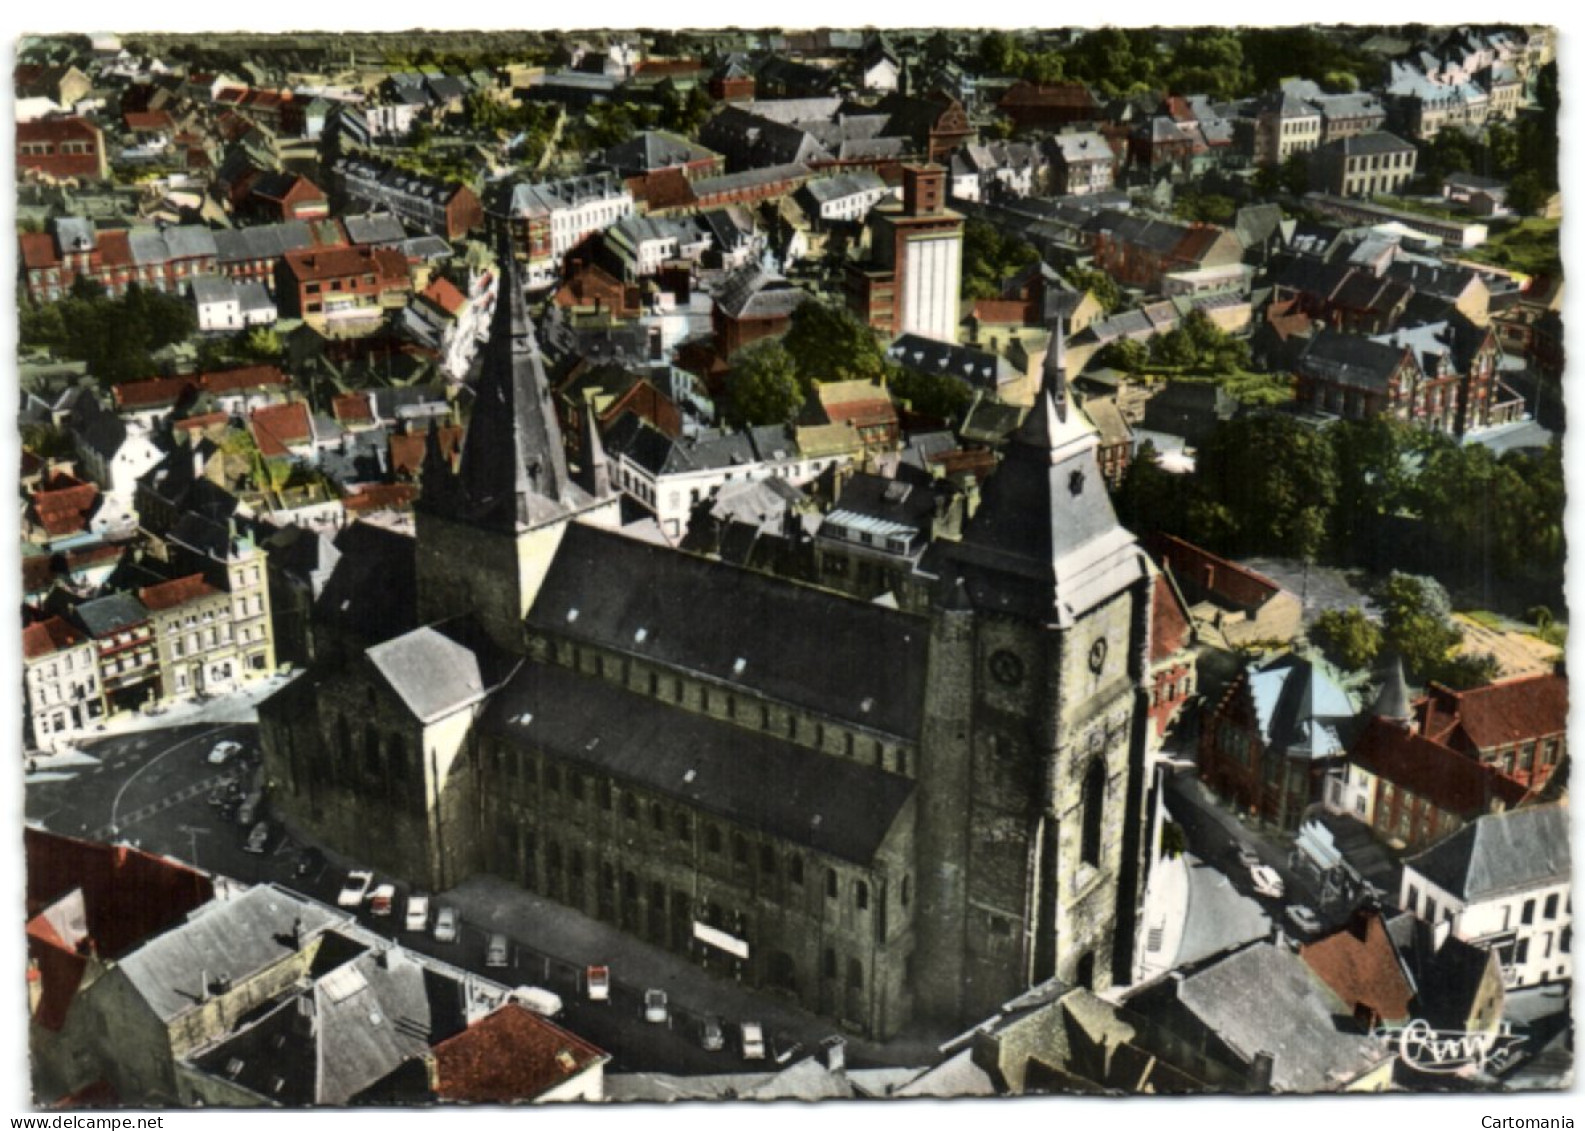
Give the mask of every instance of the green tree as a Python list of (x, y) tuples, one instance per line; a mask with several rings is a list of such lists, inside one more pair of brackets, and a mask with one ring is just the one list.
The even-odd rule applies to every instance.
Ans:
[(1452, 652), (1462, 640), (1462, 632), (1451, 622), (1451, 606), (1446, 590), (1434, 578), (1407, 574), (1394, 571), (1378, 589), (1376, 599), (1382, 609), (1386, 641), (1402, 656), (1407, 667), (1421, 681), (1439, 678), (1446, 668)]
[(1544, 186), (1541, 175), (1533, 170), (1525, 170), (1514, 177), (1510, 184), (1507, 199), (1508, 206), (1521, 215), (1533, 215), (1542, 208), (1550, 194)]
[(1122, 338), (1109, 343), (1098, 352), (1097, 359), (1101, 365), (1108, 366), (1130, 374), (1139, 374), (1144, 372), (1150, 364), (1150, 349), (1144, 342), (1134, 339)]
[(888, 365), (888, 379), (889, 392), (896, 398), (905, 401), (915, 412), (953, 421), (961, 417), (972, 399), (972, 391), (967, 384), (953, 377), (922, 373), (895, 365)]
[(1332, 609), (1321, 612), (1311, 627), (1309, 635), (1323, 649), (1330, 660), (1344, 670), (1355, 671), (1366, 669), (1371, 665), (1380, 651), (1383, 638), (1381, 628), (1360, 609), (1356, 607), (1345, 610)]
[(1121, 306), (1123, 299), (1122, 293), (1115, 280), (1106, 272), (1098, 268), (1073, 266), (1063, 272), (1063, 278), (1073, 286), (1094, 296), (1106, 314), (1110, 315)]
[(1232, 524), (1232, 549), (1244, 552), (1273, 552), (1302, 557), (1318, 517), (1324, 523), (1336, 501), (1337, 474), (1331, 446), (1325, 434), (1284, 415), (1272, 414), (1237, 418), (1219, 425), (1202, 446), (1197, 462), (1196, 478), (1208, 498), (1223, 506)]
[(1399, 513), (1409, 500), (1412, 480), (1406, 461), (1416, 439), (1411, 425), (1386, 414), (1363, 420), (1340, 420), (1328, 430), (1338, 475), (1337, 501), (1331, 516), (1334, 544), (1344, 547), (1365, 545), (1384, 517)]
[(979, 71), (986, 76), (1010, 76), (1021, 72), (1023, 54), (1012, 35), (1003, 31), (991, 31), (981, 38), (976, 57)]
[(1282, 164), (1280, 172), (1280, 183), (1283, 189), (1294, 196), (1301, 196), (1310, 190), (1310, 174), (1308, 156), (1303, 153), (1296, 152), (1289, 155)]
[(791, 419), (805, 400), (805, 388), (793, 358), (779, 341), (765, 340), (747, 347), (734, 356), (728, 416), (737, 425), (761, 425), (782, 423)]
[(1489, 684), (1498, 678), (1501, 673), (1500, 665), (1495, 656), (1488, 653), (1454, 655), (1446, 659), (1431, 678), (1456, 690), (1464, 690)]

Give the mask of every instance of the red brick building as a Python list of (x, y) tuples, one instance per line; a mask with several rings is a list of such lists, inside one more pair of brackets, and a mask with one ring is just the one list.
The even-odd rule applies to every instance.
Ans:
[(1568, 683), (1562, 675), (1544, 674), (1507, 680), (1460, 692), (1432, 683), (1427, 696), (1414, 705), (1417, 730), (1428, 739), (1486, 765), (1532, 791), (1543, 787), (1567, 753)]
[(159, 230), (96, 230), (91, 220), (71, 217), (55, 219), (51, 233), (23, 233), (19, 238), (20, 256), (29, 294), (36, 302), (55, 302), (66, 295), (77, 278), (86, 277), (104, 286), (111, 296), (120, 295), (132, 284), (171, 293), (180, 292), (193, 276), (216, 272), (217, 250), (213, 232), (199, 225), (185, 225)]
[(297, 316), (321, 329), (332, 323), (374, 317), (386, 310), (403, 308), (413, 287), (405, 256), (394, 250), (368, 247), (297, 250), (286, 254), (277, 273), (279, 285), (277, 298), (283, 315)]
[(1345, 732), (1353, 721), (1356, 707), (1322, 661), (1289, 653), (1244, 669), (1205, 718), (1199, 745), (1199, 774), (1207, 786), (1237, 807), (1283, 829), (1296, 830), (1310, 805), (1323, 801), (1326, 779), (1345, 757)]
[(108, 175), (108, 163), (102, 131), (90, 121), (79, 117), (60, 117), (16, 124), (16, 168), (23, 174), (32, 173), (51, 181), (71, 179), (105, 179)]
[(1404, 721), (1378, 716), (1369, 719), (1349, 751), (1344, 790), (1331, 804), (1368, 824), (1383, 842), (1408, 849), (1429, 845), (1484, 814), (1508, 810), (1524, 802), (1529, 791), (1517, 781), (1500, 774), (1495, 766), (1463, 755), (1418, 732), (1418, 724), (1404, 725)]
[(1196, 691), (1195, 640), (1191, 619), (1181, 596), (1166, 574), (1157, 574), (1154, 585), (1150, 647), (1151, 680), (1149, 715), (1157, 737), (1164, 737), (1180, 708)]

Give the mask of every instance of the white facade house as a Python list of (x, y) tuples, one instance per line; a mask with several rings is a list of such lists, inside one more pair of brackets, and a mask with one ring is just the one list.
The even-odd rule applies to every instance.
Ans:
[(32, 749), (53, 750), (73, 736), (91, 727), (104, 717), (104, 705), (97, 664), (97, 644), (57, 616), (23, 629), (24, 679), (29, 726), (28, 737)]
[(439, 354), (439, 366), (449, 379), (460, 382), (465, 379), (480, 344), (486, 339), (497, 290), (497, 273), (492, 269), (473, 269), (463, 288), (444, 278), (438, 278), (412, 299), (403, 314), (404, 324), (414, 337)]
[(272, 324), (278, 320), (277, 308), (262, 283), (257, 281), (238, 282), (221, 275), (194, 276), (187, 289), (196, 309), (198, 329), (203, 332), (233, 332), (254, 326)]
[(519, 184), (512, 188), (506, 206), (508, 219), (527, 228), (526, 285), (531, 289), (549, 287), (557, 281), (559, 267), (565, 254), (593, 233), (605, 230), (635, 213), (633, 196), (620, 179), (606, 172), (538, 184)]
[(803, 190), (818, 209), (818, 218), (823, 222), (862, 222), (870, 210), (880, 201), (897, 193), (877, 174), (870, 169), (810, 181)]
[(1465, 941), (1485, 946), (1497, 952), (1506, 985), (1511, 989), (1572, 978), (1569, 836), (1567, 801), (1526, 807), (1481, 817), (1404, 862), (1400, 905), (1432, 924), (1447, 923), (1452, 934)]
[(728, 484), (779, 478), (793, 486), (803, 486), (828, 469), (851, 462), (851, 454), (805, 456), (783, 427), (761, 427), (735, 433), (714, 433), (671, 439), (632, 415), (618, 421), (606, 438), (613, 483), (653, 515), (666, 538), (677, 541), (685, 535), (695, 507)]

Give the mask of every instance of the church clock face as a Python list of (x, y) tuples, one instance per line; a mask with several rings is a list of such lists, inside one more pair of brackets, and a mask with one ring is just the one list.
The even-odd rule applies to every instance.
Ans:
[(998, 650), (990, 656), (989, 669), (994, 679), (1005, 686), (1016, 686), (1022, 681), (1024, 674), (1024, 663), (1015, 653), (1005, 650)]
[(1107, 652), (1107, 643), (1105, 638), (1099, 638), (1092, 644), (1089, 654), (1089, 666), (1092, 672), (1098, 674), (1104, 666)]

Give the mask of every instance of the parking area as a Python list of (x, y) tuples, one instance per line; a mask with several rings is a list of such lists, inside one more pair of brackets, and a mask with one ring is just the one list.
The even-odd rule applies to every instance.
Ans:
[[(373, 873), (350, 912), (364, 925), (409, 947), (510, 986), (538, 987), (560, 996), (566, 1025), (612, 1053), (611, 1071), (710, 1074), (773, 1069), (819, 1047), (837, 1028), (784, 998), (757, 992), (600, 922), (489, 876), (474, 877), (452, 892), (432, 893), (422, 929), (408, 929), (409, 884)], [(347, 875), (363, 866), (309, 843), (262, 806), (246, 811), (259, 783), (257, 726), (244, 723), (188, 725), (114, 736), (84, 744), (82, 754), (29, 776), (26, 816), (55, 832), (99, 840), (121, 840), (247, 883), (275, 882), (336, 907)], [(926, 1033), (881, 1045), (849, 1037), (850, 1062), (856, 1066), (923, 1065), (949, 1033)], [(590, 1000), (586, 970), (592, 964), (610, 969), (610, 991), (605, 1001)], [(746, 1021), (764, 1027), (764, 1057), (744, 1058), (742, 1027)], [(447, 907), (459, 918), (455, 939), (436, 939), (435, 922)], [(491, 935), (505, 935), (504, 962), (488, 962)], [(388, 883), (389, 903), (377, 914), (371, 895)], [(664, 1016), (645, 997), (652, 989), (667, 995)], [(711, 1020), (718, 1022), (722, 1040), (705, 1039)], [(268, 832), (249, 844), (262, 821)]]

